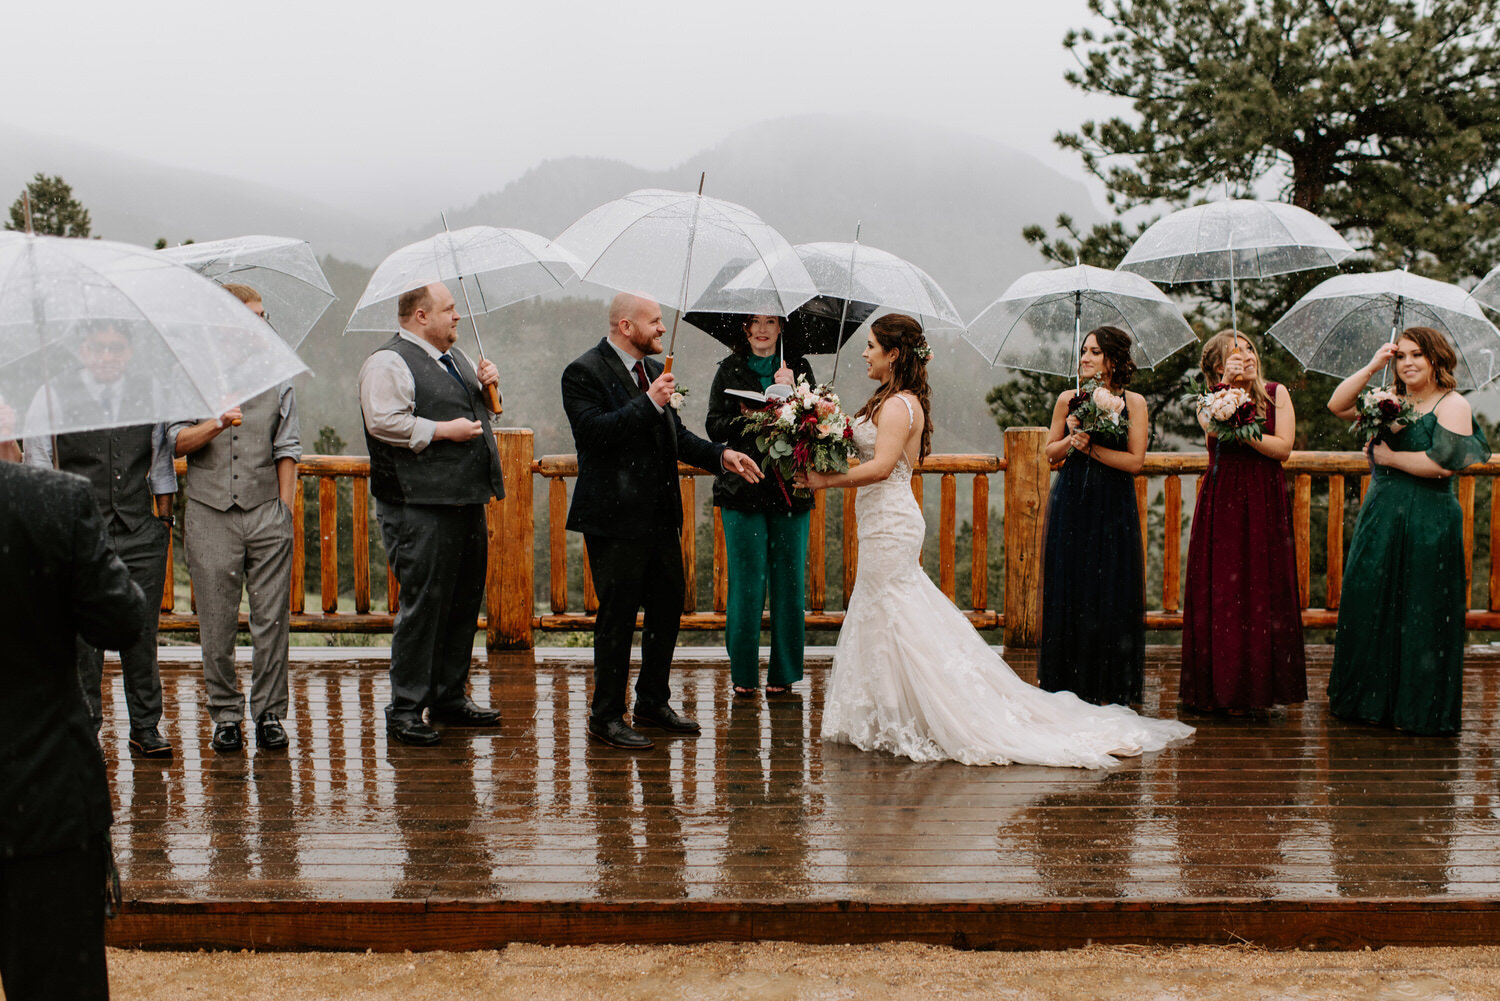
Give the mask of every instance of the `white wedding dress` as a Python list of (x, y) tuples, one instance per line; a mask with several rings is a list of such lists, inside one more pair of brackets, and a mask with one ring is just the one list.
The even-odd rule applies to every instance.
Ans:
[[(1171, 741), (1190, 736), (1194, 729), (1177, 721), (1143, 718), (1124, 706), (1094, 706), (1067, 692), (1049, 693), (1020, 679), (922, 570), (918, 560), (926, 525), (910, 488), (911, 468), (904, 453), (887, 480), (858, 488), (856, 502), (859, 547), (857, 576), (837, 643), (822, 716), (822, 739), (849, 743), (865, 751), (885, 751), (919, 761), (953, 760), (971, 765), (1020, 763), (1088, 768), (1110, 767), (1117, 758), (1162, 748)], [(872, 459), (877, 427), (862, 418), (853, 425), (853, 439), (862, 462)], [(910, 423), (912, 403), (903, 394)]]

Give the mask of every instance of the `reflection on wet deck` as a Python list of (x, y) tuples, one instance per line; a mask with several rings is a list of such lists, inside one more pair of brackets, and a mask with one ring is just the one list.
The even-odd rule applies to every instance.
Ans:
[[(1465, 730), (1455, 739), (1421, 738), (1330, 720), (1321, 700), (1268, 717), (1192, 717), (1199, 733), (1189, 742), (1107, 772), (917, 764), (822, 743), (817, 737), (826, 670), (817, 664), (799, 697), (767, 702), (731, 699), (724, 665), (680, 666), (674, 687), (706, 729), (697, 740), (668, 740), (639, 756), (602, 748), (585, 739), (587, 669), (582, 661), (495, 655), (474, 669), (474, 697), (503, 706), (502, 731), (451, 731), (436, 749), (388, 745), (381, 720), (389, 685), (381, 662), (317, 661), (294, 664), (290, 753), (214, 754), (197, 662), (164, 662), (168, 734), (178, 755), (166, 766), (123, 755), (124, 739), (104, 742), (116, 800), (115, 845), (128, 900), (155, 900), (848, 901), (919, 903), (970, 901), (1433, 898), (1500, 899), (1500, 664), (1477, 653), (1466, 677)], [(1176, 659), (1166, 650), (1148, 671), (1147, 713), (1175, 714)], [(1327, 652), (1313, 650), (1311, 691), (1326, 685)], [(117, 669), (105, 711), (122, 708)]]

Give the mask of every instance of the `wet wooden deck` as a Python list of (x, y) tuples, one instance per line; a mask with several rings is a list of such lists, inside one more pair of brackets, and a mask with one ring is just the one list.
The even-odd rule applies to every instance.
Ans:
[[(631, 755), (586, 740), (587, 650), (492, 656), (474, 666), (474, 697), (504, 709), (501, 731), (451, 730), (435, 749), (388, 745), (382, 721), (388, 686), (383, 660), (355, 660), (334, 649), (294, 663), (290, 753), (213, 754), (195, 647), (164, 650), (168, 734), (178, 753), (170, 765), (130, 758), (124, 751), (118, 666), (110, 665), (105, 750), (117, 806), (114, 839), (128, 907), (109, 927), (113, 944), (164, 947), (423, 949), (495, 947), (507, 941), (578, 942), (786, 938), (819, 942), (903, 938), (984, 947), (1064, 947), (1088, 942), (1257, 942), (1275, 946), (1357, 947), (1367, 944), (1493, 944), (1500, 931), (1500, 654), (1475, 647), (1466, 675), (1465, 729), (1459, 738), (1421, 738), (1328, 719), (1324, 706), (1328, 650), (1310, 650), (1310, 703), (1268, 716), (1187, 718), (1200, 729), (1191, 741), (1108, 771), (919, 764), (823, 743), (817, 738), (827, 659), (815, 662), (799, 696), (766, 702), (731, 699), (726, 664), (711, 657), (678, 665), (675, 686), (687, 711), (707, 724), (700, 739), (659, 741), (655, 751)], [(1158, 648), (1148, 670), (1146, 713), (1175, 716), (1176, 651)]]

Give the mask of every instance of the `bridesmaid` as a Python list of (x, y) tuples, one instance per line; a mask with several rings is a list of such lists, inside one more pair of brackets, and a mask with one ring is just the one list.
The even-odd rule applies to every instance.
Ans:
[(1248, 390), (1264, 423), (1261, 441), (1220, 443), (1208, 430), (1207, 415), (1197, 415), (1205, 433), (1210, 466), (1201, 483), (1192, 524), (1184, 602), (1180, 699), (1190, 709), (1238, 713), (1306, 700), (1305, 657), (1288, 496), (1281, 464), (1290, 454), (1295, 432), (1295, 413), (1286, 387), (1264, 381), (1257, 351), (1244, 334), (1223, 330), (1203, 347), (1201, 367), (1210, 384), (1223, 383)]
[[(803, 677), (805, 634), (805, 571), (812, 499), (794, 496), (790, 482), (782, 486), (773, 475), (754, 485), (735, 475), (722, 473), (714, 481), (713, 502), (720, 508), (726, 545), (728, 580), (725, 639), (730, 661), (734, 695), (752, 697), (760, 686), (759, 656), (762, 616), (769, 588), (772, 639), (765, 694), (778, 696)], [(744, 335), (720, 364), (712, 385), (706, 421), (707, 437), (765, 462), (752, 437), (746, 435), (737, 420), (745, 410), (742, 400), (725, 392), (730, 389), (763, 392), (774, 383), (791, 387), (799, 376), (813, 383), (812, 369), (804, 357), (785, 352), (782, 319), (775, 316), (749, 316), (743, 326)]]
[(1054, 486), (1048, 508), (1044, 562), (1042, 634), (1039, 655), (1039, 685), (1049, 691), (1069, 691), (1094, 704), (1141, 702), (1144, 672), (1144, 595), (1143, 558), (1134, 476), (1143, 466), (1148, 436), (1148, 416), (1144, 396), (1125, 390), (1135, 370), (1128, 333), (1105, 325), (1084, 337), (1078, 364), (1080, 381), (1095, 379), (1125, 401), (1128, 426), (1124, 432), (1088, 434), (1079, 430), (1079, 421), (1068, 412), (1075, 390), (1062, 392), (1055, 405), (1046, 453), (1050, 463), (1066, 460)]
[(1442, 334), (1428, 327), (1406, 329), (1397, 343), (1381, 346), (1367, 366), (1338, 385), (1327, 406), (1337, 417), (1355, 419), (1358, 395), (1388, 362), (1394, 361), (1395, 393), (1414, 406), (1416, 422), (1395, 432), (1383, 432), (1369, 448), (1373, 472), (1346, 560), (1333, 666), (1328, 687), (1331, 713), (1341, 718), (1366, 721), (1422, 734), (1451, 734), (1460, 730), (1466, 604), (1462, 512), (1451, 487), (1452, 474), (1489, 456), (1489, 446), (1465, 399), (1454, 391), (1457, 357)]

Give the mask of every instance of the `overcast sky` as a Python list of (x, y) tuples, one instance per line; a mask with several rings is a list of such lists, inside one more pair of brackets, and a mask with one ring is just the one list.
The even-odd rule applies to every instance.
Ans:
[(6, 55), (0, 59), (0, 121), (191, 168), (256, 180), (345, 206), (367, 205), (372, 196), (405, 203), (416, 185), (436, 186), (450, 205), (502, 186), (545, 158), (574, 154), (611, 156), (648, 168), (666, 168), (753, 122), (805, 113), (874, 113), (921, 119), (1008, 142), (1077, 177), (1077, 161), (1052, 147), (1051, 135), (1117, 108), (1070, 88), (1061, 77), (1073, 60), (1060, 44), (1066, 28), (1090, 23), (1084, 0), (762, 0), (749, 4), (704, 0), (636, 0), (632, 2), (447, 0), (421, 2), (284, 0), (228, 5), (191, 0), (39, 0), (6, 6)]

